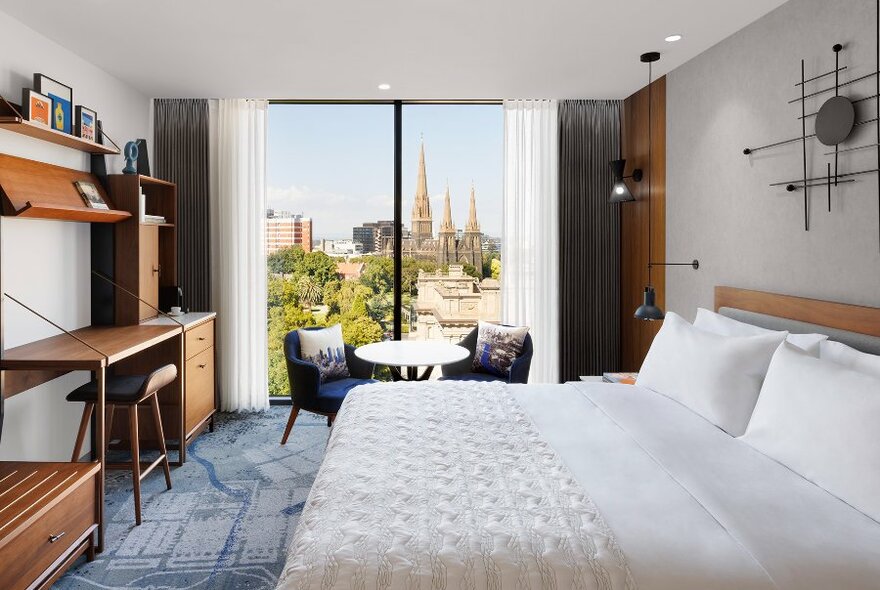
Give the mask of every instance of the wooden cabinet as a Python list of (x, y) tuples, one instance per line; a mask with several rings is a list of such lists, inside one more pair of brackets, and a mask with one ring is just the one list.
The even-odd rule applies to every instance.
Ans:
[[(114, 226), (114, 280), (130, 294), (118, 288), (114, 294), (115, 318), (116, 325), (132, 325), (158, 315), (154, 308), (158, 306), (160, 287), (178, 285), (177, 260), (177, 188), (173, 183), (138, 175), (109, 175), (108, 180), (111, 194), (118, 208), (132, 213), (130, 218)], [(167, 223), (155, 224), (142, 223), (140, 219), (140, 192), (145, 194), (145, 214), (164, 216)]]
[(216, 410), (215, 365), (215, 349), (214, 345), (215, 329), (214, 317), (185, 331), (185, 416), (184, 423), (188, 441), (213, 417)]
[(142, 224), (139, 228), (139, 247), (140, 251), (139, 266), (139, 297), (147, 302), (140, 302), (138, 320), (148, 319), (157, 316), (155, 309), (159, 304), (159, 280), (161, 269), (159, 258), (159, 226)]
[(100, 467), (99, 463), (49, 463), (1, 462), (0, 467), (0, 575), (0, 588), (7, 590), (20, 590), (50, 587), (80, 555), (87, 552), (90, 560), (94, 555), (93, 534), (100, 521), (100, 511), (97, 503)]

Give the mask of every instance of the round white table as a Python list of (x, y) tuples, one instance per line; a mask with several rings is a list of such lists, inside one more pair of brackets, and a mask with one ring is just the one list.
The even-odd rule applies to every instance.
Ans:
[[(371, 363), (388, 366), (394, 381), (416, 381), (427, 380), (435, 366), (449, 364), (463, 360), (472, 354), (469, 350), (461, 346), (439, 341), (387, 341), (368, 344), (357, 348), (354, 353), (360, 358)], [(427, 367), (420, 376), (418, 371), (419, 366)], [(406, 370), (405, 376), (402, 370), (405, 366)]]

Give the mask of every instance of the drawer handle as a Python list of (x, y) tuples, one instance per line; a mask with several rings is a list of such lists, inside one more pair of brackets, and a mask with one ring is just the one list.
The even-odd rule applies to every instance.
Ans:
[(48, 539), (49, 543), (55, 543), (67, 534), (63, 531), (56, 535), (50, 535)]
[(206, 368), (207, 365), (205, 364), (200, 364), (199, 363), (198, 368), (202, 369)]
[(197, 340), (200, 341), (204, 341), (207, 339), (204, 337), (198, 337)]

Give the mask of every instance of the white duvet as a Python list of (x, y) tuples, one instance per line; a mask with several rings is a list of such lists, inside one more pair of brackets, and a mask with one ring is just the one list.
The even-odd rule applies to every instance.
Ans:
[(278, 589), (497, 589), (638, 588), (646, 590), (880, 589), (880, 525), (808, 481), (717, 428), (674, 401), (636, 386), (596, 384), (521, 386), (442, 382), (425, 384), (379, 384), (356, 389), (345, 401), (296, 533)]
[(299, 523), (279, 589), (475, 589), (538, 588), (623, 590), (632, 586), (623, 554), (592, 502), (502, 384), (445, 383), (439, 384), (379, 384), (359, 387), (348, 396), (336, 422), (321, 467)]

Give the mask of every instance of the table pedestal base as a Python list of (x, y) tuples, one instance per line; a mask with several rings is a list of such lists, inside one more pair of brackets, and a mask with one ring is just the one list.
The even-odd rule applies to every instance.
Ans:
[[(389, 367), (393, 381), (421, 381), (428, 380), (433, 370), (434, 366), (429, 366), (423, 371), (421, 375), (418, 374), (418, 366), (397, 367), (393, 366), (389, 366)], [(405, 377), (402, 371), (405, 367), (406, 372)]]

